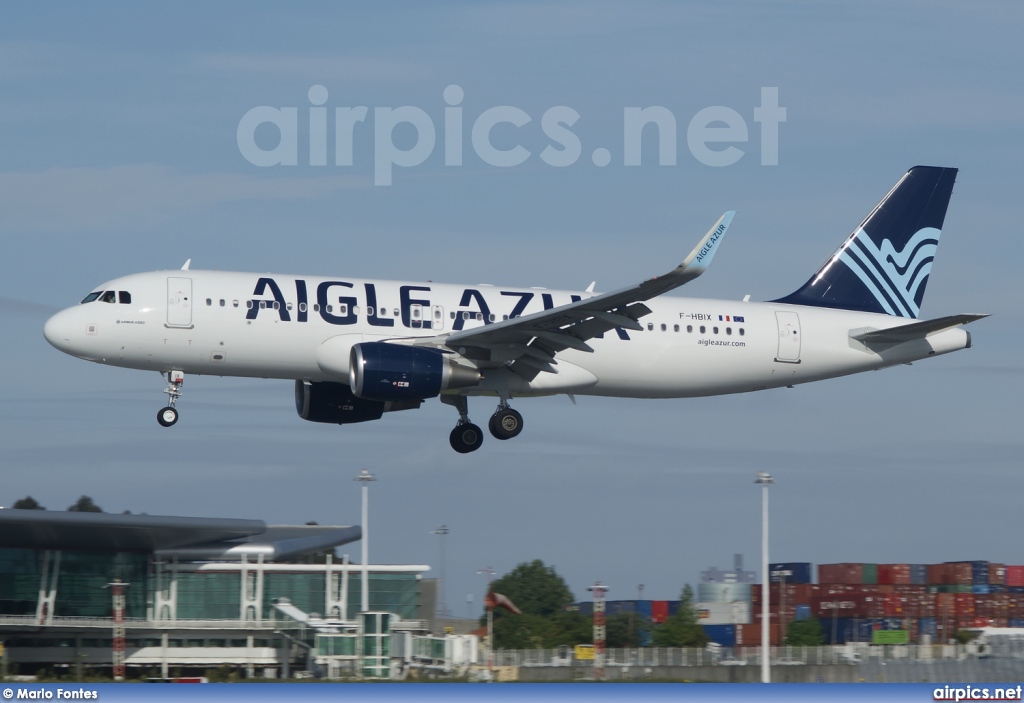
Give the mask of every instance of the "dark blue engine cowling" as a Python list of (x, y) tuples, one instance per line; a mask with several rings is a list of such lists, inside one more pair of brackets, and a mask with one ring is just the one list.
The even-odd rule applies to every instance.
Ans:
[(363, 399), (383, 401), (420, 400), (437, 396), (441, 391), (477, 385), (481, 377), (477, 370), (453, 362), (440, 352), (435, 350), (378, 342), (370, 342), (353, 345), (350, 357), (350, 382), (353, 393)]
[(356, 397), (349, 386), (341, 383), (329, 382), (307, 383), (297, 379), (295, 387), (296, 408), (300, 417), (308, 421), (337, 424), (349, 424), (379, 419), (386, 410), (386, 403)]

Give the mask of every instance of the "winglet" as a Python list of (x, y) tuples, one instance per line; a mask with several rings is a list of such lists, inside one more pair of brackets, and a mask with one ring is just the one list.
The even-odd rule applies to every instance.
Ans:
[(717, 221), (683, 262), (681, 268), (692, 272), (697, 275), (704, 272), (710, 265), (714, 255), (735, 213), (734, 211), (728, 211)]
[(181, 270), (185, 271), (189, 270), (189, 267), (191, 262), (191, 258), (187, 259), (183, 266), (182, 265)]

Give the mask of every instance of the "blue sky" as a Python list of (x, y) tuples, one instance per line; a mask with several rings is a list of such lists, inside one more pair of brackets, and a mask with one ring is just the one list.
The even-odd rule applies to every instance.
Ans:
[[(760, 545), (757, 470), (774, 473), (772, 558), (794, 561), (924, 562), (969, 559), (1024, 563), (1020, 540), (1022, 343), (1019, 295), (1020, 162), (1024, 161), (1023, 8), (1017, 3), (602, 2), (369, 5), (241, 3), (111, 4), (61, 7), (9, 2), (0, 9), (0, 310), (0, 454), (6, 504), (29, 493), (49, 508), (64, 508), (85, 492), (110, 511), (260, 518), (279, 523), (358, 523), (358, 470), (372, 469), (373, 560), (438, 565), (437, 524), (448, 524), (447, 601), (459, 615), (480, 604), (487, 564), (502, 573), (534, 557), (555, 565), (580, 598), (596, 579), (612, 586), (609, 597), (673, 598), (710, 565), (727, 566), (737, 551), (756, 564)], [(921, 163), (961, 168), (922, 314), (993, 313), (971, 328), (976, 348), (908, 367), (778, 391), (722, 398), (664, 401), (559, 398), (519, 401), (527, 429), (515, 442), (488, 441), (475, 455), (455, 456), (446, 439), (456, 416), (436, 402), (365, 425), (338, 428), (304, 423), (294, 414), (290, 382), (190, 377), (176, 428), (164, 431), (152, 420), (164, 397), (158, 375), (96, 366), (59, 354), (42, 340), (41, 326), (50, 311), (73, 304), (98, 283), (131, 272), (179, 267), (189, 257), (193, 267), (573, 288), (615, 289), (673, 266), (725, 209), (739, 211), (712, 269), (684, 291), (693, 296), (770, 299), (797, 289), (908, 167)], [(327, 88), (326, 108), (368, 106), (370, 117), (353, 132), (353, 166), (253, 166), (240, 153), (236, 132), (243, 115), (256, 106), (297, 107), (303, 157), (311, 86)], [(422, 165), (395, 169), (392, 186), (374, 186), (374, 108), (419, 107), (437, 126), (438, 143)], [(687, 124), (701, 110), (716, 105), (736, 111), (750, 131), (737, 164), (704, 166), (687, 148)], [(658, 166), (656, 144), (645, 135), (642, 166), (623, 166), (623, 110), (654, 105), (666, 107), (678, 121), (677, 164)], [(526, 126), (494, 128), (495, 146), (528, 148), (532, 155), (519, 167), (494, 168), (474, 155), (469, 132), (477, 117), (495, 106), (515, 106), (533, 118)], [(544, 164), (541, 116), (554, 105), (574, 108), (583, 156), (566, 168)], [(779, 131), (779, 165), (764, 166), (755, 114), (763, 87), (776, 87), (787, 116)], [(444, 94), (450, 84), (463, 88), (463, 166), (444, 166)], [(411, 148), (417, 134), (408, 125), (393, 132), (397, 147)], [(594, 166), (589, 155), (600, 146), (612, 154), (608, 167)], [(482, 419), (490, 401), (471, 405)]]

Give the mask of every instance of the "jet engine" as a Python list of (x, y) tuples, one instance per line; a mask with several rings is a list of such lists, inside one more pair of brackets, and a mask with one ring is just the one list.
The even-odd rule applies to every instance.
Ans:
[(449, 359), (441, 352), (429, 349), (377, 342), (366, 342), (354, 345), (351, 350), (349, 371), (352, 391), (357, 397), (369, 400), (384, 401), (420, 400), (437, 396), (443, 391), (476, 386), (481, 381), (481, 373), (476, 369), (461, 365)]
[(356, 397), (348, 385), (334, 382), (305, 382), (298, 379), (295, 383), (295, 399), (297, 412), (302, 419), (314, 422), (337, 424), (349, 424), (379, 419), (386, 412), (418, 408), (421, 404), (421, 400), (410, 400), (395, 402), (386, 402)]

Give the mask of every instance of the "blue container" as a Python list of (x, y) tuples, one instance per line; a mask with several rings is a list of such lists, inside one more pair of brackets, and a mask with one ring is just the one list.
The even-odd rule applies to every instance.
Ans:
[(736, 625), (702, 625), (703, 629), (710, 640), (722, 646), (731, 647), (735, 646), (736, 638)]
[(972, 583), (976, 585), (989, 583), (989, 562), (985, 561), (971, 561), (972, 573)]
[(985, 584), (977, 584), (971, 587), (974, 594), (988, 594), (992, 592), (989, 585)]
[(853, 641), (854, 629), (854, 620), (849, 618), (829, 618), (827, 619), (821, 619), (820, 622), (824, 636), (825, 644), (844, 644), (849, 641)]
[(1017, 594), (1024, 594), (1024, 586), (1006, 586), (1006, 593)]
[(608, 616), (621, 614), (636, 613), (636, 601), (627, 600), (606, 601), (606, 614)]
[(795, 608), (795, 619), (798, 621), (807, 620), (811, 618), (811, 609), (809, 605), (796, 605)]
[(641, 601), (636, 601), (636, 613), (641, 616), (651, 620), (652, 614), (652, 602), (649, 600), (643, 600)]
[(910, 564), (910, 583), (916, 585), (927, 585), (927, 564)]
[[(669, 616), (675, 615), (679, 611), (681, 601), (668, 601), (668, 612)], [(1022, 592), (1024, 592), (1024, 587), (1022, 587)]]
[(933, 617), (929, 617), (927, 618), (920, 618), (918, 622), (918, 631), (919, 637), (922, 635), (929, 635), (933, 637), (937, 636), (937, 618)]
[(638, 638), (640, 647), (647, 647), (651, 646), (652, 642), (652, 632), (649, 630), (643, 630), (639, 632), (639, 636)]
[(1019, 627), (1024, 628), (1024, 618), (1011, 618), (1008, 622), (1008, 627)]
[(803, 584), (808, 584), (812, 583), (812, 564), (803, 562), (788, 562), (784, 563), (774, 563), (769, 565), (770, 582), (779, 582)]

